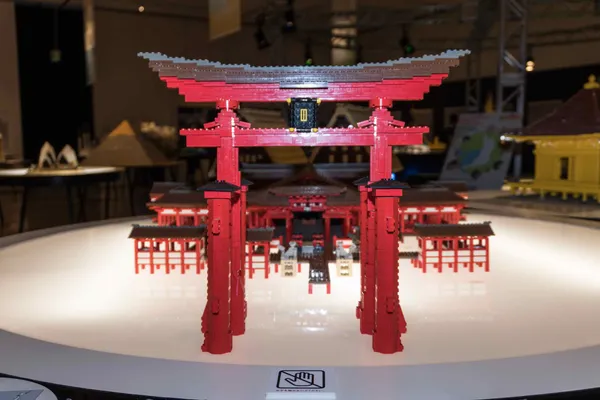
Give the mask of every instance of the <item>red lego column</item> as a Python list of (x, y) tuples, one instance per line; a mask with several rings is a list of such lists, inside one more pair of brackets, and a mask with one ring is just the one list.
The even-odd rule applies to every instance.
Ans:
[[(376, 139), (370, 153), (370, 182), (375, 182), (366, 186), (370, 191), (367, 202), (367, 229), (366, 236), (368, 260), (365, 264), (365, 279), (363, 311), (364, 319), (372, 313), (376, 314), (373, 330), (373, 351), (389, 354), (404, 350), (399, 337), (407, 328), (399, 303), (398, 290), (398, 197), (402, 195), (402, 184), (390, 180), (392, 169), (392, 147), (388, 145), (387, 134), (394, 133), (404, 125), (401, 121), (395, 121), (388, 109), (392, 104), (392, 100), (379, 98), (371, 101), (371, 106), (374, 110), (368, 122), (373, 126)], [(368, 302), (373, 296), (375, 300), (372, 307)]]
[(206, 337), (201, 350), (213, 354), (222, 354), (231, 352), (233, 344), (230, 317), (230, 288), (231, 280), (230, 273), (231, 251), (231, 199), (240, 188), (227, 182), (219, 181), (205, 185), (200, 188), (208, 202), (209, 213), (208, 220), (208, 235), (207, 304), (202, 317), (202, 331)]
[[(293, 216), (290, 211), (286, 216), (285, 222), (286, 224), (285, 245), (289, 245), (289, 243), (293, 234)], [(281, 243), (281, 245), (284, 245), (284, 243)]]
[[(372, 265), (373, 253), (369, 252), (368, 231), (374, 229), (374, 219), (372, 214), (369, 220), (369, 212), (373, 213), (374, 205), (369, 197), (367, 185), (369, 181), (368, 176), (353, 182), (359, 187), (360, 193), (359, 233), (360, 237), (360, 269), (361, 283), (360, 298), (356, 312), (357, 317), (360, 321), (360, 332), (363, 334), (373, 334), (375, 315), (375, 305), (374, 286), (375, 282), (374, 269)], [(367, 291), (367, 286), (371, 289)]]
[(406, 331), (406, 323), (399, 302), (398, 290), (399, 276), (398, 262), (399, 258), (398, 243), (398, 199), (402, 194), (402, 190), (406, 186), (396, 181), (388, 180), (381, 180), (369, 185), (375, 200), (375, 228), (376, 232), (375, 261), (375, 286), (376, 308), (375, 328), (373, 334), (373, 347), (374, 351), (386, 354), (390, 354), (402, 351), (403, 347), (400, 340), (401, 334)]
[(344, 218), (343, 232), (343, 236), (344, 238), (348, 238), (348, 236), (351, 231), (351, 214), (348, 210)]
[[(365, 216), (361, 218), (361, 261), (363, 281), (361, 297), (360, 330), (362, 334), (372, 334), (375, 328), (376, 312), (376, 279), (375, 262), (377, 256), (376, 251), (376, 233), (375, 229), (376, 213), (376, 207), (374, 199), (370, 194), (371, 189), (367, 185), (364, 189), (366, 193), (366, 200), (363, 208)], [(384, 131), (394, 120), (387, 108), (392, 105), (392, 101), (387, 99), (375, 99), (369, 105), (374, 109), (369, 121), (363, 125), (372, 125), (377, 137), (375, 143), (370, 152), (370, 177), (363, 184), (390, 178), (392, 169), (391, 155), (392, 156), (391, 148), (387, 143), (387, 138)]]
[[(243, 259), (245, 252), (244, 234), (242, 227), (241, 188), (231, 199), (231, 240), (230, 244), (231, 252), (231, 327), (234, 335), (242, 335), (245, 331), (245, 324), (246, 306), (243, 269)], [(209, 125), (219, 132), (221, 138), (220, 145), (217, 149), (217, 180), (229, 182), (237, 187), (241, 186), (241, 175), (239, 171), (239, 150), (235, 145), (235, 131), (240, 123), (238, 118), (233, 110), (238, 107), (238, 103), (231, 100), (223, 100), (216, 103), (220, 111), (214, 122)]]
[[(246, 250), (245, 252), (246, 244), (247, 220), (246, 198), (248, 187), (254, 183), (245, 179), (241, 179), (241, 183), (242, 185), (240, 193), (240, 217), (241, 227), (240, 231), (241, 235), (241, 249), (240, 253), (241, 259), (241, 274), (238, 279), (240, 285), (243, 290), (243, 318), (240, 323), (239, 313), (232, 315), (232, 331), (234, 335), (244, 334), (245, 330), (245, 320), (247, 316), (247, 302), (245, 298), (245, 284)], [(235, 299), (239, 302), (239, 298)]]

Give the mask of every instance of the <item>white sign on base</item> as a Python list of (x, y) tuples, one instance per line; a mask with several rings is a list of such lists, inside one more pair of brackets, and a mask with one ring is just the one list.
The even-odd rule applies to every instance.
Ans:
[(275, 379), (275, 389), (271, 392), (266, 393), (266, 400), (336, 400), (336, 393), (331, 391), (330, 384), (326, 378), (326, 371), (322, 370), (303, 369), (299, 370), (278, 370)]

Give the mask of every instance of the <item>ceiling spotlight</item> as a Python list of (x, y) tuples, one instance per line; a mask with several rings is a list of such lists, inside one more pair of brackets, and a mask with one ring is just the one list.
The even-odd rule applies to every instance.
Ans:
[(534, 71), (535, 67), (535, 62), (532, 57), (529, 57), (526, 62), (525, 68), (526, 72), (530, 72)]
[(141, 13), (143, 13), (145, 11), (145, 7), (142, 5), (138, 7), (138, 11)]

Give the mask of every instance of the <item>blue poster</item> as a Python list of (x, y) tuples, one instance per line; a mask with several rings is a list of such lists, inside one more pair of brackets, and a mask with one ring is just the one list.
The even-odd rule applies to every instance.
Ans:
[(501, 135), (520, 131), (522, 126), (522, 119), (520, 114), (504, 114), (486, 113), (484, 114), (461, 114), (449, 148), (440, 179), (444, 181), (463, 181), (472, 189), (499, 190), (502, 186), (509, 168), (512, 153), (510, 149), (501, 145)]

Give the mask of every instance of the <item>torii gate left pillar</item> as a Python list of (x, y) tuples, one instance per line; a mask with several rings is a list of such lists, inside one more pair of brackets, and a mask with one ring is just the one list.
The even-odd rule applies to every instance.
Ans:
[[(230, 212), (229, 216), (221, 216), (216, 213), (209, 213), (209, 219), (210, 223), (219, 218), (229, 224), (230, 236), (222, 241), (221, 248), (215, 248), (215, 252), (230, 253), (228, 261), (223, 259), (224, 255), (209, 252), (208, 259), (209, 268), (227, 268), (229, 278), (227, 293), (220, 293), (221, 296), (229, 295), (229, 318), (230, 330), (226, 335), (242, 335), (245, 331), (245, 321), (247, 309), (245, 294), (245, 214), (245, 193), (247, 186), (242, 181), (239, 169), (239, 148), (234, 145), (234, 135), (236, 127), (240, 122), (233, 110), (238, 107), (238, 103), (230, 100), (217, 101), (217, 107), (220, 111), (216, 119), (211, 125), (213, 132), (220, 138), (217, 147), (217, 181), (226, 182), (238, 188), (230, 198), (230, 208), (218, 208), (215, 212)], [(203, 350), (211, 352), (209, 344)], [(210, 342), (211, 338), (206, 336), (205, 340)], [(204, 316), (210, 318), (205, 312)], [(213, 262), (218, 258), (218, 262)]]

